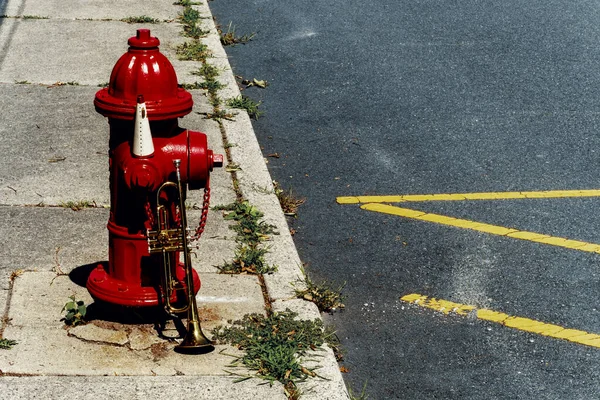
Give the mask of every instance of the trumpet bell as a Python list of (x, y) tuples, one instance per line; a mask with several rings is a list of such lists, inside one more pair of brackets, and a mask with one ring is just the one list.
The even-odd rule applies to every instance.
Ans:
[(200, 327), (200, 322), (192, 320), (188, 322), (187, 333), (182, 342), (174, 348), (176, 352), (186, 354), (199, 354), (211, 352), (214, 348), (213, 344), (203, 333)]

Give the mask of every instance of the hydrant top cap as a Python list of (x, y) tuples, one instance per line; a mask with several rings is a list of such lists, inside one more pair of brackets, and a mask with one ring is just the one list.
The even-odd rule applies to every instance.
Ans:
[(113, 68), (108, 87), (102, 89), (96, 93), (94, 103), (97, 111), (106, 117), (118, 119), (133, 120), (136, 114), (136, 108), (138, 101), (138, 96), (143, 95), (145, 100), (149, 121), (172, 119), (184, 116), (192, 111), (193, 101), (190, 93), (178, 85), (177, 75), (171, 63), (159, 50), (160, 39), (151, 36), (149, 29), (138, 29), (136, 35), (128, 40), (129, 48), (127, 52), (121, 56)]
[(130, 47), (141, 49), (145, 49), (158, 47), (161, 44), (158, 38), (150, 36), (150, 29), (138, 29), (135, 37), (129, 38), (128, 43)]

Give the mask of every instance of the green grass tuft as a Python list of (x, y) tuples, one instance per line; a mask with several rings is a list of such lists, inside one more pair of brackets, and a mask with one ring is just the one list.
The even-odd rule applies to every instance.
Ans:
[(230, 22), (227, 31), (223, 32), (219, 27), (218, 30), (220, 36), (220, 40), (223, 46), (231, 46), (237, 44), (244, 44), (252, 40), (256, 33), (241, 35), (243, 36), (237, 36), (235, 30), (235, 26), (232, 26), (232, 22)]
[(9, 350), (18, 343), (19, 342), (17, 342), (13, 340), (3, 338), (1, 339), (0, 340), (0, 349)]
[(211, 54), (208, 46), (196, 40), (184, 43), (176, 47), (176, 53), (179, 60), (186, 61), (199, 61), (204, 62)]
[(248, 97), (244, 95), (240, 95), (240, 96), (230, 99), (226, 101), (226, 105), (230, 107), (235, 108), (246, 110), (251, 118), (257, 119), (265, 113), (259, 110), (261, 102), (256, 102)]
[(160, 20), (144, 15), (140, 16), (132, 16), (120, 19), (121, 22), (125, 22), (130, 24), (137, 23), (146, 23), (155, 24), (160, 22)]
[(303, 267), (302, 268), (303, 278), (300, 282), (305, 288), (295, 290), (296, 297), (315, 303), (321, 312), (330, 312), (344, 308), (343, 299), (341, 292), (345, 284), (344, 284), (337, 288), (332, 287), (328, 282), (316, 283), (311, 280)]
[(276, 234), (274, 226), (262, 221), (263, 213), (245, 201), (243, 202), (236, 202), (226, 206), (218, 206), (214, 209), (225, 211), (224, 218), (236, 222), (236, 224), (229, 227), (237, 233), (236, 240), (238, 243), (233, 261), (217, 267), (221, 273), (236, 274), (246, 273), (251, 274), (266, 274), (275, 272), (278, 266), (268, 265), (265, 260), (265, 256), (268, 252), (268, 248), (263, 247), (263, 242), (270, 239), (271, 235)]
[(231, 327), (218, 327), (213, 330), (213, 339), (219, 343), (229, 343), (245, 351), (245, 355), (235, 359), (234, 367), (239, 363), (252, 370), (256, 371), (256, 377), (272, 382), (277, 381), (283, 383), (289, 399), (297, 399), (300, 394), (297, 388), (296, 384), (309, 378), (318, 376), (314, 369), (309, 369), (302, 365), (302, 358), (312, 351), (319, 349), (324, 344), (335, 340), (335, 335), (324, 331), (322, 320), (299, 320), (296, 313), (287, 310), (267, 316), (256, 314), (246, 314), (242, 320), (234, 321)]

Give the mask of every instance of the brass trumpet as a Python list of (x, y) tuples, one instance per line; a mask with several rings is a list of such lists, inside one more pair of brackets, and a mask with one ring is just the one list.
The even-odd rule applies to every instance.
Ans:
[[(180, 313), (187, 312), (187, 331), (181, 343), (176, 346), (175, 350), (182, 353), (204, 353), (213, 350), (212, 342), (203, 334), (200, 324), (194, 290), (193, 275), (193, 268), (191, 262), (184, 194), (184, 189), (181, 182), (180, 165), (181, 161), (177, 159), (173, 161), (176, 172), (176, 182), (168, 181), (162, 184), (157, 192), (157, 206), (156, 210), (157, 230), (148, 230), (147, 234), (148, 238), (149, 252), (152, 254), (161, 253), (163, 258), (163, 270), (162, 281), (165, 312), (175, 317)], [(161, 193), (171, 186), (177, 190), (180, 221), (177, 227), (171, 229), (172, 213), (161, 201)], [(182, 252), (184, 256), (185, 286), (173, 277), (178, 264), (177, 256), (178, 252)], [(180, 308), (171, 303), (171, 297), (182, 290), (187, 293), (187, 301)]]

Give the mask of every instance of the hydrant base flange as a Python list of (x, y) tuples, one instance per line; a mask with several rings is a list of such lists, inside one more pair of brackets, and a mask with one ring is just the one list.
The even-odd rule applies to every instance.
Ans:
[[(162, 297), (160, 288), (149, 286), (142, 286), (135, 284), (112, 278), (107, 272), (104, 264), (99, 264), (89, 275), (86, 285), (88, 290), (94, 299), (114, 304), (133, 307), (151, 307), (165, 304)], [(176, 273), (177, 279), (181, 282), (185, 282), (185, 271), (181, 262), (176, 268)], [(193, 272), (194, 293), (198, 292), (201, 286), (201, 282), (195, 269)], [(178, 300), (176, 292), (173, 292), (170, 301), (174, 303)]]

